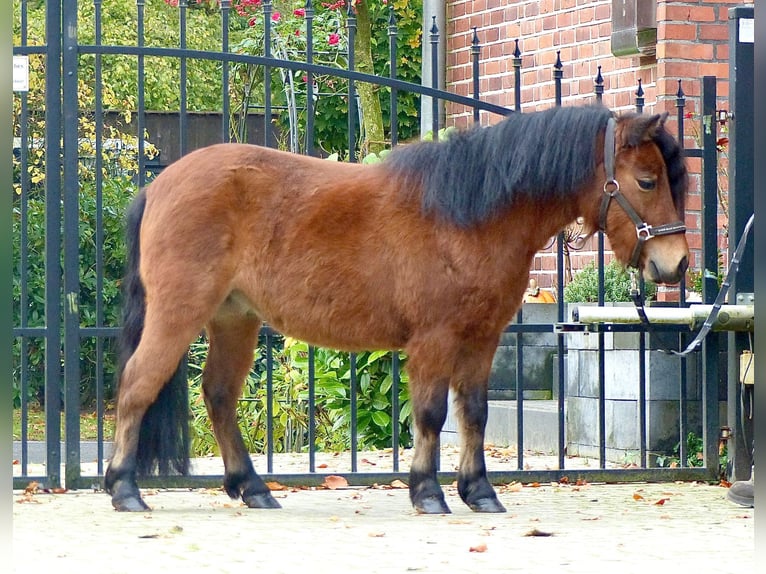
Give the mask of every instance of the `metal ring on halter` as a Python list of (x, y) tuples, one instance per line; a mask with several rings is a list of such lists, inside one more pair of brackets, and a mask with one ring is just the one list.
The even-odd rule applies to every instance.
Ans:
[(652, 226), (644, 222), (641, 226), (636, 226), (636, 230), (637, 236), (640, 241), (643, 237), (644, 242), (645, 241), (654, 237), (653, 230)]
[[(603, 188), (604, 193), (612, 196), (616, 193), (620, 191), (620, 187), (619, 182), (615, 179), (610, 179), (605, 182)], [(610, 186), (613, 187), (612, 188), (610, 192)]]

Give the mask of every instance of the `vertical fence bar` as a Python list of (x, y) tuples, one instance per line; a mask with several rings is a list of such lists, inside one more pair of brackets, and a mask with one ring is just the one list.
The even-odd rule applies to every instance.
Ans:
[[(19, 325), (22, 329), (28, 326), (29, 287), (28, 282), (29, 254), (28, 222), (29, 208), (29, 185), (30, 181), (28, 176), (29, 150), (29, 120), (28, 97), (27, 92), (21, 92), (17, 95), (20, 99), (19, 165), (20, 203), (20, 239), (19, 266), (18, 270), (20, 286), (19, 309)], [(29, 413), (28, 340), (27, 336), (21, 336), (19, 344), (20, 348), (19, 367), (20, 408), (21, 426), (20, 430), (21, 448), (21, 474), (25, 477), (28, 473), (28, 431)], [(21, 26), (20, 39), (21, 46), (27, 46), (28, 38), (28, 6), (26, 0), (22, 0), (21, 5), (20, 22)]]
[[(597, 266), (598, 306), (603, 307), (605, 303), (605, 239), (603, 231), (599, 230), (597, 233)], [(600, 401), (599, 406), (601, 406), (601, 399), (605, 392), (605, 363), (606, 359), (605, 344), (605, 334), (602, 329), (598, 333), (597, 350), (598, 365), (597, 369)], [(599, 64), (597, 76), (594, 81), (594, 89), (598, 103), (603, 103), (604, 81), (601, 71), (601, 67)], [(605, 436), (605, 411), (599, 408), (600, 431), (604, 430), (600, 436)], [(603, 445), (606, 439), (600, 439), (599, 445)]]
[(145, 158), (144, 139), (143, 135), (145, 131), (145, 57), (142, 50), (145, 41), (144, 34), (144, 18), (145, 0), (136, 0), (137, 8), (137, 44), (139, 51), (137, 58), (137, 114), (136, 118), (137, 126), (137, 150), (138, 155), (137, 160), (138, 165), (137, 186), (141, 189), (145, 184)]
[(392, 385), (391, 389), (392, 413), (392, 434), (393, 472), (399, 472), (399, 450), (400, 434), (399, 430), (400, 418), (399, 390), (400, 382), (400, 360), (398, 351), (392, 351)]
[[(565, 468), (565, 452), (566, 448), (565, 437), (565, 431), (564, 376), (564, 361), (565, 357), (564, 334), (558, 333), (557, 340), (558, 381), (559, 386), (558, 391), (558, 460), (559, 468)], [(557, 302), (559, 323), (564, 321), (564, 305), (563, 296), (564, 274), (564, 250), (565, 236), (561, 231), (557, 236), (557, 271), (558, 293)], [(562, 90), (563, 66), (560, 57), (560, 51), (557, 51), (557, 57), (554, 67), (553, 75), (555, 87), (555, 106), (562, 106)]]
[[(180, 98), (179, 121), (179, 146), (181, 155), (185, 155), (188, 150), (187, 115), (187, 102), (188, 98), (187, 89), (187, 58), (184, 56), (180, 56), (180, 81), (179, 90)], [(187, 50), (187, 16), (188, 0), (179, 0), (179, 33), (180, 37), (179, 46), (181, 50)], [(138, 136), (143, 139), (143, 132)]]
[[(640, 467), (646, 468), (647, 432), (647, 403), (646, 380), (647, 372), (646, 363), (647, 347), (646, 342), (647, 334), (646, 330), (642, 330), (638, 333), (639, 339), (639, 445), (639, 451)], [(643, 277), (639, 274), (639, 285), (641, 300), (644, 301), (646, 292)]]
[[(688, 420), (688, 406), (687, 399), (688, 395), (687, 372), (688, 366), (687, 359), (685, 356), (680, 359), (679, 370), (680, 383), (679, 388), (679, 456), (682, 468), (687, 465), (687, 446), (685, 438), (687, 434)], [(685, 95), (683, 91), (680, 78), (678, 81), (678, 90), (676, 96), (676, 102), (678, 126), (678, 141), (683, 151), (685, 146), (684, 135), (684, 121)], [(680, 291), (680, 300), (679, 305), (683, 307), (686, 303), (686, 284), (684, 278), (681, 284)], [(679, 333), (678, 337), (679, 341), (679, 348), (684, 349), (687, 344), (687, 337), (685, 333)]]
[[(348, 85), (348, 156), (348, 161), (353, 163), (357, 161), (356, 154), (356, 103), (355, 82), (349, 78)], [(353, 7), (349, 1), (347, 16), (348, 44), (348, 71), (354, 71), (355, 67), (354, 47), (357, 27), (357, 21)]]
[(351, 453), (351, 472), (357, 472), (358, 433), (357, 418), (358, 413), (357, 388), (357, 357), (356, 353), (350, 353), (349, 357), (350, 365), (350, 427), (351, 435), (350, 439)]
[[(104, 273), (103, 190), (103, 121), (102, 64), (102, 55), (98, 52), (95, 56), (94, 68), (95, 146), (96, 200), (96, 294), (96, 327), (104, 327), (103, 284)], [(104, 339), (100, 336), (96, 336), (96, 403), (97, 425), (97, 475), (103, 475), (104, 445), (104, 423), (105, 407), (104, 384)], [(102, 0), (94, 0), (94, 19), (95, 45), (101, 45), (102, 27)]]
[[(271, 66), (266, 65), (264, 68), (264, 146), (271, 147), (273, 143), (272, 136), (272, 117), (271, 88)], [(262, 7), (264, 18), (264, 55), (267, 59), (272, 57), (271, 42), (271, 26), (272, 4), (271, 0), (263, 0)], [(245, 110), (245, 122), (247, 118), (247, 110)]]
[(636, 97), (635, 100), (635, 104), (636, 112), (640, 114), (643, 113), (644, 103), (644, 91), (642, 85), (642, 81), (639, 77), (638, 82), (638, 87), (635, 93)]
[[(46, 34), (47, 50), (45, 83), (46, 97), (45, 121), (46, 125), (45, 152), (45, 189), (46, 211), (45, 252), (49, 254), (60, 254), (62, 245), (61, 220), (62, 213), (61, 200), (62, 196), (61, 155), (62, 105), (60, 92), (62, 84), (61, 61), (61, 2), (49, 2), (46, 6)], [(45, 356), (45, 409), (46, 431), (46, 472), (49, 487), (59, 487), (61, 483), (60, 469), (61, 463), (61, 411), (61, 292), (62, 282), (59, 256), (46, 257), (45, 265), (46, 331)]]
[(515, 383), (516, 395), (517, 425), (517, 470), (524, 470), (524, 405), (523, 382), (524, 378), (523, 373), (524, 366), (523, 357), (523, 344), (521, 327), (523, 324), (523, 311), (521, 307), (517, 314), (516, 321), (520, 328), (516, 335), (516, 362)]
[[(311, 70), (307, 70), (306, 75), (306, 122), (305, 145), (305, 153), (308, 155), (314, 155), (314, 115), (315, 111), (314, 100), (314, 85), (313, 74)], [(314, 10), (311, 0), (306, 0), (305, 7), (306, 37), (307, 46), (306, 57), (307, 64), (313, 64), (314, 49), (313, 48), (313, 30)]]
[(515, 45), (513, 54), (514, 82), (514, 108), (516, 112), (521, 112), (521, 66), (522, 62), (521, 57), (521, 52), (519, 46), (519, 40), (515, 38)]
[(79, 300), (80, 283), (79, 272), (79, 220), (78, 141), (78, 97), (77, 0), (65, 0), (62, 5), (63, 54), (62, 59), (63, 81), (62, 85), (64, 166), (63, 228), (64, 232), (64, 355), (65, 439), (66, 457), (65, 475), (66, 484), (75, 484), (80, 475), (80, 393), (80, 344), (79, 329), (80, 323)]
[[(716, 76), (704, 76), (702, 80), (701, 123), (703, 165), (702, 166), (702, 217), (701, 228), (709, 230), (718, 228), (717, 214), (718, 210), (717, 188), (718, 184), (717, 167), (717, 124), (716, 119), (717, 97)], [(719, 393), (721, 338), (719, 334), (713, 334), (703, 340), (701, 354), (703, 358), (703, 443), (705, 447), (705, 467), (710, 468), (718, 464), (717, 443), (719, 428), (719, 413), (718, 409)], [(702, 242), (703, 303), (708, 304), (714, 303), (718, 289), (718, 240), (717, 233), (705, 233)], [(681, 437), (681, 442), (685, 441), (686, 437)]]
[[(389, 10), (388, 31), (389, 45), (390, 79), (397, 79), (397, 42), (398, 30), (395, 18), (393, 3), (389, 3)], [(398, 98), (397, 100), (398, 91), (395, 87), (391, 87), (390, 94), (390, 129), (391, 147), (397, 146), (398, 141)]]
[[(434, 89), (438, 89), (439, 85), (439, 61), (438, 54), (439, 30), (436, 24), (436, 16), (433, 16), (433, 23), (430, 32), (431, 56), (431, 71), (432, 73), (431, 84)], [(432, 105), (432, 141), (437, 142), (439, 138), (439, 100), (436, 96), (431, 99)]]
[(313, 473), (316, 469), (316, 399), (315, 395), (316, 387), (315, 372), (316, 348), (311, 345), (308, 348), (308, 429), (309, 451), (309, 471)]
[[(222, 141), (227, 142), (231, 141), (230, 120), (230, 93), (229, 88), (230, 64), (228, 59), (224, 59), (222, 62)], [(231, 0), (221, 0), (220, 4), (222, 28), (222, 51), (225, 55), (229, 53), (229, 27)]]
[(273, 330), (267, 325), (265, 329), (266, 363), (266, 370), (267, 420), (267, 473), (273, 473), (274, 443), (274, 429), (273, 425), (274, 415), (274, 403), (273, 380), (274, 365), (273, 348)]
[(597, 70), (598, 70), (596, 78), (594, 80), (594, 90), (597, 102), (599, 103), (603, 103), (604, 84), (604, 80), (601, 71), (602, 67), (598, 64)]
[[(481, 49), (477, 32), (477, 27), (473, 27), (473, 33), (471, 49), (472, 62), (473, 98), (478, 101), (480, 98), (480, 55)], [(473, 119), (474, 123), (480, 123), (480, 111), (478, 107), (473, 107)]]

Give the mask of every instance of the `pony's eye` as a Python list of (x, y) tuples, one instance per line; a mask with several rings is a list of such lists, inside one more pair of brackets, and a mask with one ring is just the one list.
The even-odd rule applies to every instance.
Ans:
[(656, 181), (652, 179), (638, 179), (637, 181), (639, 186), (642, 190), (649, 191), (655, 189), (656, 185)]

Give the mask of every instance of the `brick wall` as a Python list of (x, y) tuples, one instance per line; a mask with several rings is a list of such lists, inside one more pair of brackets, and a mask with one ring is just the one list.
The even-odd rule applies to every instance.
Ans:
[[(655, 57), (614, 57), (611, 53), (611, 0), (447, 0), (446, 5), (447, 27), (447, 59), (446, 82), (449, 90), (470, 96), (472, 87), (471, 43), (475, 26), (481, 48), (480, 83), (482, 99), (512, 108), (515, 102), (513, 56), (517, 38), (522, 60), (521, 93), (522, 113), (555, 105), (553, 66), (559, 54), (563, 65), (562, 105), (579, 105), (595, 101), (594, 82), (600, 65), (604, 82), (603, 102), (616, 111), (634, 109), (639, 79), (644, 92), (645, 112), (671, 111), (670, 129), (675, 131), (675, 104), (679, 78), (687, 99), (685, 129), (685, 146), (697, 147), (700, 77), (713, 74), (719, 77), (717, 86), (721, 108), (725, 108), (728, 85), (728, 8), (738, 3), (734, 0), (719, 2), (659, 0), (657, 6), (658, 37)], [(699, 269), (701, 243), (700, 218), (700, 161), (695, 159), (688, 161), (692, 176), (687, 212), (688, 238), (692, 252), (692, 268)], [(534, 263), (532, 273), (543, 287), (554, 287), (555, 254), (552, 248), (540, 253)], [(448, 124), (464, 127), (472, 123), (472, 111), (452, 105), (448, 110)], [(575, 271), (593, 258), (594, 241), (572, 256), (572, 267)], [(499, 121), (499, 117), (482, 113), (480, 122), (485, 125)], [(719, 230), (721, 248), (726, 248), (726, 236)]]

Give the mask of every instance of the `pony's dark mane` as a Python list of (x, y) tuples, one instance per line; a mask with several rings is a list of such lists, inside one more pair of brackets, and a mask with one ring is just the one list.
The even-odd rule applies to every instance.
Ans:
[(424, 212), (437, 214), (461, 226), (468, 226), (486, 220), (502, 208), (511, 204), (517, 196), (537, 195), (542, 199), (562, 198), (578, 190), (592, 175), (601, 158), (597, 157), (597, 134), (605, 128), (612, 111), (602, 106), (556, 107), (541, 112), (513, 114), (490, 128), (473, 128), (453, 134), (447, 141), (436, 144), (426, 142), (396, 148), (386, 161), (389, 166), (422, 188), (422, 205)]
[(658, 147), (665, 161), (667, 175), (673, 201), (677, 209), (680, 218), (683, 220), (686, 196), (688, 188), (688, 173), (683, 151), (676, 137), (669, 133), (663, 125), (656, 131), (653, 141)]
[[(406, 179), (412, 188), (422, 190), (422, 208), (425, 213), (434, 213), (460, 226), (469, 226), (486, 220), (519, 197), (537, 196), (542, 200), (560, 199), (575, 193), (592, 177), (597, 165), (604, 159), (598, 155), (598, 134), (604, 130), (612, 112), (603, 105), (571, 107), (556, 107), (539, 112), (521, 114), (515, 113), (494, 126), (487, 128), (475, 127), (452, 135), (447, 141), (438, 143), (424, 142), (396, 148), (386, 160), (387, 165)], [(682, 150), (673, 136), (662, 127), (657, 130), (654, 140), (665, 159), (673, 199), (679, 213), (683, 213), (687, 175)]]

